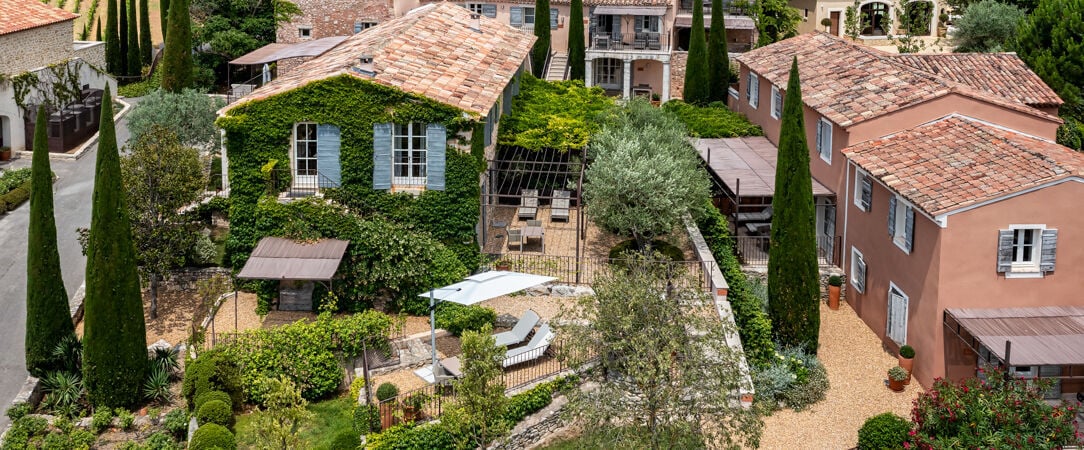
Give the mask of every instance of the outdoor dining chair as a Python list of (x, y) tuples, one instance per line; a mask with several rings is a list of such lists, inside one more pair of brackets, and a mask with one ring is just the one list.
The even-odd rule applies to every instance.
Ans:
[(524, 237), (521, 229), (517, 228), (508, 228), (508, 234), (507, 247), (510, 248), (516, 244), (521, 252), (523, 249), (524, 241)]

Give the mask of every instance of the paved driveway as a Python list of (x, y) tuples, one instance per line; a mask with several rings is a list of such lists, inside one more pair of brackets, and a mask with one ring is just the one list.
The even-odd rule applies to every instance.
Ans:
[[(4, 412), (27, 378), (24, 353), (27, 243), (29, 215), (29, 201), (14, 211), (0, 217), (0, 412)], [(58, 179), (54, 187), (54, 208), (56, 219), (58, 244), (65, 287), (69, 296), (73, 295), (84, 280), (86, 258), (81, 253), (75, 228), (89, 227), (97, 144), (78, 160), (51, 160), (51, 166)], [(123, 117), (117, 124), (118, 143), (124, 144), (129, 137)], [(21, 158), (4, 168), (26, 167), (30, 165), (30, 158)], [(9, 421), (7, 417), (0, 414), (0, 430), (6, 429)]]

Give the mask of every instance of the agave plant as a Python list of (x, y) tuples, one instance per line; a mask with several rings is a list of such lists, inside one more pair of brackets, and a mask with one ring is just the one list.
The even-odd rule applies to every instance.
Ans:
[(143, 390), (144, 397), (149, 400), (165, 404), (171, 401), (173, 395), (170, 389), (170, 371), (164, 367), (156, 365), (149, 373), (144, 383)]
[(81, 371), (82, 355), (82, 344), (78, 337), (73, 334), (60, 340), (54, 347), (52, 351), (52, 356), (55, 366), (62, 371), (70, 373), (78, 373)]
[(167, 375), (171, 375), (179, 370), (179, 358), (177, 350), (174, 348), (163, 348), (159, 347), (154, 349), (154, 354), (151, 360), (151, 367), (152, 371), (162, 369)]
[(63, 371), (56, 371), (48, 374), (42, 381), (42, 388), (45, 393), (44, 402), (45, 406), (59, 416), (70, 417), (78, 414), (82, 409), (81, 401), (85, 392), (83, 384), (79, 375)]

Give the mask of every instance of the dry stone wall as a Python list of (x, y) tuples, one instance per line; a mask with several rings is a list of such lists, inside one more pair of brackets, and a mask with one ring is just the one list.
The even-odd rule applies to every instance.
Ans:
[(73, 57), (73, 21), (64, 21), (55, 24), (3, 35), (0, 35), (0, 65), (0, 73), (8, 75), (15, 75), (46, 66)]

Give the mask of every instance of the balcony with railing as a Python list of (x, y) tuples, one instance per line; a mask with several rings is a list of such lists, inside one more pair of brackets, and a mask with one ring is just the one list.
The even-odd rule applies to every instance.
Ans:
[[(722, 10), (722, 15), (728, 15), (739, 16), (748, 15), (748, 8), (752, 2), (741, 2), (729, 0), (723, 0)], [(695, 4), (693, 0), (680, 0), (677, 13), (680, 15), (691, 15)], [(704, 1), (703, 6), (704, 16), (708, 17), (712, 16), (712, 6), (710, 1)]]
[(590, 41), (590, 50), (607, 51), (669, 52), (669, 29), (661, 32), (640, 32), (618, 33), (595, 32)]
[(275, 168), (266, 176), (267, 188), (267, 193), (276, 197), (283, 201), (287, 201), (309, 197), (322, 197), (326, 190), (339, 188), (340, 184), (319, 171), (311, 171), (299, 174), (288, 168)]

